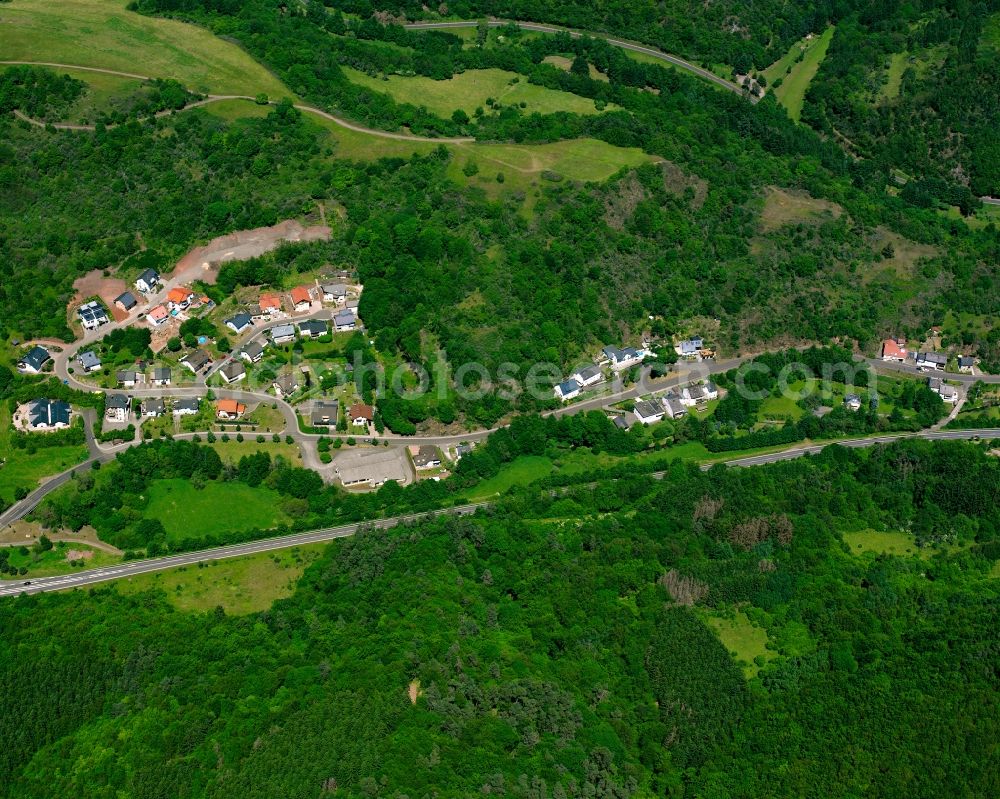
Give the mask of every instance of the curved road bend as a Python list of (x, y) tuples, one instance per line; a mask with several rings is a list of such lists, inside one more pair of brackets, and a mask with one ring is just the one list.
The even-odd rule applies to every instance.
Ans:
[[(325, 542), (353, 535), (365, 526), (387, 529), (397, 525), (427, 517), (450, 514), (463, 515), (471, 514), (480, 508), (490, 506), (493, 502), (480, 502), (424, 513), (410, 514), (322, 529), (273, 538), (157, 558), (133, 561), (114, 566), (59, 576), (29, 580), (0, 580), (0, 597), (16, 596), (23, 593), (32, 594), (84, 587), (121, 578), (183, 566), (265, 552), (308, 544)], [(922, 438), (932, 440), (953, 440), (1000, 437), (1000, 428), (975, 431), (931, 431), (895, 436), (881, 436), (820, 444), (729, 461), (725, 464), (732, 467), (745, 467), (786, 460), (820, 452), (824, 448), (835, 444), (857, 448), (892, 442), (905, 438)], [(652, 474), (653, 478), (663, 478), (661, 472)], [(705, 464), (702, 469), (707, 470), (716, 464)]]

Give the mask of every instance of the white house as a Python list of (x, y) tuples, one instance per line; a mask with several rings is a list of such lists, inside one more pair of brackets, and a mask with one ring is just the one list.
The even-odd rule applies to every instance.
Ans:
[(164, 367), (163, 367), (153, 369), (153, 376), (152, 383), (156, 386), (169, 386), (171, 383), (171, 369)]
[(88, 330), (92, 330), (110, 322), (107, 312), (101, 304), (95, 300), (87, 303), (79, 307), (77, 313), (84, 328)]
[(179, 398), (173, 401), (172, 412), (174, 416), (193, 415), (198, 413), (200, 405), (200, 400), (196, 397), (191, 398)]
[(170, 317), (169, 311), (165, 305), (162, 304), (155, 307), (148, 312), (146, 318), (149, 325), (154, 328), (158, 327), (168, 320)]
[(246, 377), (246, 370), (243, 364), (240, 360), (230, 360), (221, 370), (222, 376), (226, 383), (231, 383), (239, 381)]
[(356, 316), (350, 311), (345, 309), (337, 313), (334, 317), (334, 324), (337, 332), (353, 330), (356, 326)]
[(936, 370), (944, 369), (947, 364), (947, 355), (942, 353), (930, 352), (918, 352), (915, 359), (916, 365), (921, 368), (928, 368)]
[(62, 429), (69, 426), (71, 415), (70, 405), (65, 402), (57, 400), (39, 399), (30, 405), (28, 409), (28, 421), (30, 430), (53, 430)]
[(282, 324), (271, 328), (270, 333), (273, 344), (282, 344), (294, 340), (295, 336), (295, 327), (291, 324)]
[(605, 357), (609, 362), (612, 369), (616, 371), (624, 370), (641, 362), (646, 353), (633, 347), (626, 347), (621, 349), (613, 346), (605, 346), (602, 351)]
[(673, 419), (682, 417), (688, 414), (687, 408), (682, 402), (680, 398), (675, 394), (671, 392), (666, 395), (662, 400), (663, 407), (668, 416)]
[(163, 398), (154, 398), (144, 400), (141, 405), (141, 416), (152, 418), (162, 416), (165, 411), (165, 404)]
[(254, 325), (250, 315), (244, 312), (240, 312), (225, 320), (224, 323), (228, 328), (238, 335), (242, 333)]
[(155, 292), (160, 282), (160, 277), (154, 269), (149, 268), (144, 271), (136, 280), (134, 285), (139, 291), (147, 294)]
[(116, 374), (116, 379), (118, 383), (124, 387), (129, 388), (134, 387), (139, 380), (139, 376), (135, 370), (119, 370)]
[(257, 363), (262, 359), (264, 352), (263, 346), (257, 342), (250, 342), (243, 347), (240, 352), (240, 357), (244, 360), (250, 363)]
[(582, 387), (588, 387), (602, 381), (603, 375), (601, 369), (593, 363), (580, 368), (570, 376)]
[(334, 303), (341, 304), (345, 302), (347, 292), (346, 285), (339, 283), (334, 284), (326, 284), (322, 286), (323, 296), (323, 301), (329, 303)]
[(86, 373), (90, 373), (100, 369), (102, 364), (98, 355), (93, 351), (89, 351), (79, 353), (77, 360)]
[(882, 342), (882, 360), (886, 362), (892, 361), (899, 362), (904, 362), (907, 357), (907, 350), (899, 344), (896, 339), (888, 338)]
[(662, 420), (665, 411), (662, 405), (649, 401), (641, 400), (636, 402), (633, 411), (638, 421), (644, 424), (650, 424)]
[(930, 377), (927, 382), (928, 388), (935, 393), (939, 395), (944, 402), (951, 404), (955, 403), (958, 398), (958, 393), (956, 388), (944, 382), (943, 378)]
[(40, 372), (45, 364), (52, 358), (47, 350), (40, 346), (36, 345), (21, 357), (17, 363), (18, 370), (25, 373), (36, 374)]
[(302, 321), (298, 325), (299, 332), (303, 337), (313, 339), (325, 335), (328, 331), (327, 324), (325, 321), (317, 319)]
[(577, 380), (571, 378), (556, 386), (554, 392), (556, 397), (564, 402), (574, 398), (579, 395), (581, 387)]
[(844, 404), (847, 409), (853, 411), (858, 411), (861, 407), (861, 398), (858, 394), (850, 393), (845, 395)]
[(958, 356), (958, 363), (959, 371), (965, 373), (974, 373), (975, 358), (971, 356)]
[(707, 402), (707, 393), (701, 385), (690, 385), (682, 389), (681, 394), (680, 402), (687, 407), (693, 407), (700, 403)]
[(675, 351), (679, 356), (686, 357), (696, 356), (703, 346), (703, 339), (699, 336), (679, 342), (675, 347)]
[(107, 396), (105, 403), (105, 418), (109, 421), (120, 423), (124, 423), (128, 418), (131, 408), (131, 397), (121, 394), (111, 394)]

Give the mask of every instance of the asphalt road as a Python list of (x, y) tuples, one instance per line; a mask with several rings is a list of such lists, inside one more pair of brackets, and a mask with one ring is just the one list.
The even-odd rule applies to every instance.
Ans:
[[(0, 580), (0, 597), (39, 593), (85, 587), (113, 580), (177, 567), (253, 554), (348, 537), (365, 527), (387, 528), (430, 516), (470, 514), (493, 503), (481, 502), (420, 514), (411, 514), (322, 529), (273, 538), (158, 558), (133, 561), (110, 567), (78, 572), (67, 575), (27, 580)], [(826, 447), (836, 444), (854, 448), (868, 447), (909, 438), (920, 438), (930, 440), (959, 440), (1000, 438), (1000, 428), (980, 430), (930, 431), (908, 434), (879, 436), (811, 445), (768, 454), (739, 458), (724, 463), (730, 467), (748, 467), (792, 459), (819, 452)], [(704, 464), (701, 469), (706, 470), (717, 464)], [(662, 473), (655, 473), (653, 477), (662, 477)]]

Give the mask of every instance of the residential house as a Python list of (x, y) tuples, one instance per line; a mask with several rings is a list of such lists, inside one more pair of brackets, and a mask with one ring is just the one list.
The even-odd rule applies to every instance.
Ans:
[(574, 398), (580, 394), (581, 387), (577, 380), (571, 378), (561, 383), (555, 387), (555, 396), (562, 401), (567, 401)]
[(312, 300), (309, 288), (304, 286), (300, 286), (292, 289), (290, 293), (292, 304), (295, 311), (306, 311), (311, 308)]
[(263, 314), (271, 316), (281, 312), (281, 308), (282, 304), (279, 296), (275, 294), (261, 294), (259, 301), (259, 306)]
[(581, 388), (585, 388), (600, 382), (603, 378), (603, 374), (601, 370), (597, 365), (590, 364), (580, 368), (570, 376), (579, 384)]
[(326, 334), (328, 331), (327, 323), (322, 320), (315, 319), (301, 322), (297, 325), (301, 335), (307, 338), (317, 338)]
[(641, 362), (646, 353), (633, 347), (626, 347), (621, 349), (613, 346), (605, 346), (602, 351), (605, 357), (610, 363), (611, 368), (616, 371), (624, 370)]
[(321, 401), (312, 402), (310, 420), (312, 426), (319, 427), (323, 426), (327, 427), (336, 425), (339, 417), (339, 404), (336, 400), (330, 401)]
[(201, 371), (211, 364), (211, 357), (203, 350), (195, 350), (181, 358), (181, 363), (197, 375)]
[(684, 405), (688, 407), (693, 407), (700, 403), (708, 402), (707, 393), (702, 385), (689, 385), (682, 389), (680, 401)]
[(171, 289), (167, 295), (167, 303), (171, 309), (184, 310), (188, 308), (195, 299), (195, 294), (188, 287), (178, 286)]
[(222, 377), (227, 384), (239, 381), (245, 378), (246, 374), (246, 370), (241, 360), (230, 360), (225, 364), (221, 370)]
[(679, 356), (686, 357), (693, 357), (698, 355), (703, 346), (703, 339), (700, 337), (693, 337), (693, 338), (681, 341), (675, 347), (675, 351)]
[(171, 370), (165, 367), (161, 367), (153, 370), (152, 384), (156, 386), (169, 386), (171, 383)]
[(144, 417), (157, 417), (162, 416), (165, 412), (165, 404), (163, 398), (151, 398), (143, 401), (141, 405), (141, 415)]
[(621, 430), (628, 430), (629, 426), (624, 414), (617, 414), (612, 417), (610, 417), (614, 426)]
[(936, 370), (944, 369), (947, 364), (947, 355), (943, 353), (929, 352), (918, 352), (915, 359), (916, 366), (922, 368), (928, 368)]
[(460, 443), (456, 448), (456, 455), (459, 460), (464, 456), (470, 454), (473, 450), (473, 446), (467, 443)]
[(644, 424), (650, 424), (662, 420), (665, 411), (661, 403), (656, 403), (651, 401), (640, 400), (635, 403), (633, 411), (638, 421)]
[(688, 414), (687, 408), (679, 396), (671, 392), (662, 398), (661, 402), (667, 415), (672, 419), (680, 418)]
[(346, 296), (347, 292), (346, 285), (339, 283), (333, 284), (325, 284), (321, 287), (323, 292), (323, 301), (329, 303), (334, 303), (341, 304), (346, 301)]
[(119, 370), (116, 374), (116, 379), (119, 385), (128, 388), (134, 387), (139, 380), (139, 376), (136, 371), (130, 370)]
[(137, 306), (138, 302), (134, 295), (129, 291), (125, 291), (114, 300), (114, 304), (122, 310), (128, 312), (132, 310)]
[(904, 362), (907, 357), (907, 351), (894, 338), (888, 338), (883, 341), (882, 346), (882, 361), (889, 361)]
[(168, 320), (170, 317), (169, 311), (165, 305), (162, 304), (155, 307), (148, 312), (146, 318), (149, 325), (154, 328), (158, 327)]
[(224, 324), (237, 335), (241, 334), (246, 330), (253, 326), (253, 322), (251, 316), (245, 312), (239, 312), (224, 321)]
[(134, 285), (138, 291), (148, 294), (155, 292), (160, 282), (160, 277), (156, 270), (149, 268), (142, 272), (136, 280)]
[(965, 373), (974, 373), (975, 358), (971, 356), (958, 356), (958, 363), (959, 371)]
[(30, 430), (53, 430), (62, 429), (69, 426), (71, 417), (71, 408), (67, 402), (56, 400), (43, 399), (35, 400), (28, 408), (28, 421)]
[(196, 397), (190, 398), (179, 398), (175, 400), (172, 405), (172, 412), (174, 416), (194, 415), (199, 412), (200, 404), (200, 400)]
[(231, 420), (240, 419), (246, 411), (246, 406), (234, 399), (221, 399), (216, 402), (216, 406), (217, 418), (225, 420)]
[(436, 446), (430, 445), (412, 445), (408, 447), (414, 466), (417, 470), (422, 470), (434, 468), (441, 466), (441, 457), (440, 452)]
[(35, 345), (18, 360), (17, 365), (18, 370), (24, 373), (35, 374), (39, 373), (43, 367), (51, 358), (49, 352), (41, 346)]
[(77, 357), (77, 361), (83, 369), (85, 373), (90, 373), (99, 370), (102, 365), (100, 358), (94, 351), (87, 351), (79, 353)]
[(264, 352), (264, 348), (259, 342), (250, 342), (243, 347), (240, 352), (240, 357), (250, 363), (257, 363), (262, 359)]
[(350, 311), (345, 309), (337, 313), (334, 317), (333, 321), (337, 332), (353, 330), (356, 326), (356, 316)]
[(956, 402), (958, 398), (958, 393), (956, 388), (944, 382), (943, 378), (934, 377), (930, 377), (927, 382), (928, 388), (933, 392), (939, 395), (944, 402), (951, 404)]
[(270, 334), (272, 342), (276, 345), (292, 341), (295, 337), (295, 327), (291, 324), (281, 324), (270, 329)]
[(123, 394), (110, 394), (106, 397), (105, 404), (105, 417), (108, 421), (120, 423), (124, 423), (128, 419), (132, 402), (131, 397)]
[(273, 384), (276, 394), (280, 397), (286, 397), (293, 393), (298, 389), (299, 385), (294, 375), (290, 373), (286, 373), (278, 376)]
[(861, 407), (861, 398), (858, 394), (852, 393), (847, 393), (844, 398), (844, 404), (847, 409), (853, 411), (858, 411)]
[(255, 303), (248, 305), (246, 312), (251, 318), (254, 323), (266, 320), (267, 316), (262, 309), (259, 303)]
[(358, 426), (366, 426), (372, 422), (374, 417), (374, 408), (368, 404), (356, 403), (351, 406), (349, 413), (349, 417), (352, 424)]
[(79, 306), (77, 313), (83, 327), (88, 330), (92, 330), (110, 322), (107, 312), (103, 305), (94, 300)]

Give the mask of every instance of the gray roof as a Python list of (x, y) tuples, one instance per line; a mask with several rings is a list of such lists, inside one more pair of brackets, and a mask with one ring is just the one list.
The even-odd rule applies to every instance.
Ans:
[(339, 415), (339, 403), (335, 400), (331, 401), (317, 401), (312, 404), (311, 415), (311, 424), (314, 426), (325, 426), (336, 425)]
[(436, 463), (440, 463), (441, 457), (438, 448), (432, 445), (421, 445), (418, 449), (417, 453), (412, 456), (414, 465), (418, 466), (427, 466)]
[(142, 281), (150, 285), (159, 281), (159, 275), (157, 271), (151, 268), (148, 268), (139, 275), (136, 282)]
[(23, 356), (19, 362), (37, 371), (50, 359), (49, 352), (42, 347), (36, 345)]
[(106, 397), (105, 406), (106, 409), (126, 409), (129, 407), (130, 399), (127, 395), (121, 394), (110, 394)]
[(688, 394), (690, 398), (697, 401), (705, 398), (707, 393), (702, 385), (692, 385), (687, 387)]
[(316, 319), (314, 320), (308, 320), (298, 323), (299, 330), (304, 334), (313, 335), (319, 334), (321, 335), (326, 333), (328, 329), (326, 321)]
[(159, 415), (165, 412), (165, 404), (163, 398), (154, 398), (145, 400), (142, 404), (142, 411), (144, 415)]
[(628, 428), (628, 424), (626, 420), (624, 415), (616, 415), (613, 419), (613, 423), (617, 428), (627, 430)]
[(258, 342), (250, 342), (242, 348), (242, 352), (246, 353), (247, 356), (254, 360), (261, 356), (264, 351), (264, 347)]
[(135, 382), (137, 375), (136, 371), (128, 370), (119, 370), (116, 374), (116, 380), (119, 382)]
[(335, 296), (346, 296), (346, 285), (339, 283), (335, 283), (333, 284), (324, 284), (322, 288), (325, 294), (331, 294)]
[(225, 324), (234, 326), (239, 329), (252, 325), (252, 318), (247, 312), (238, 312), (228, 319), (224, 320)]
[(221, 370), (224, 375), (231, 380), (237, 378), (246, 373), (246, 370), (242, 362), (238, 360), (231, 360)]
[(71, 410), (69, 404), (63, 401), (44, 399), (36, 400), (29, 408), (30, 423), (33, 427), (42, 424), (53, 426), (57, 424), (69, 424)]
[(601, 369), (597, 366), (592, 364), (578, 370), (578, 374), (586, 381), (596, 376), (601, 376)]
[(655, 416), (663, 416), (663, 407), (651, 401), (641, 400), (635, 403), (634, 410), (637, 417), (643, 417), (647, 418)]
[(917, 356), (917, 361), (923, 361), (941, 365), (945, 365), (947, 362), (947, 355), (942, 353), (930, 352), (920, 352)]
[(100, 367), (101, 361), (95, 352), (91, 351), (87, 351), (79, 354), (78, 359), (79, 363), (87, 370)]
[(193, 410), (197, 411), (200, 405), (200, 400), (196, 397), (191, 398), (179, 398), (174, 400), (173, 405), (174, 410)]
[(663, 399), (663, 404), (668, 413), (674, 418), (678, 416), (682, 416), (687, 414), (687, 409), (676, 396), (668, 396)]
[(115, 299), (115, 302), (123, 305), (126, 310), (133, 308), (137, 305), (137, 301), (134, 295), (129, 291), (125, 291)]
[(846, 394), (844, 400), (845, 404), (852, 404), (861, 402), (861, 398), (858, 394), (850, 393)]
[(78, 315), (84, 322), (91, 321), (99, 323), (102, 321), (108, 321), (107, 313), (103, 306), (96, 301), (91, 301), (81, 306), (78, 310)]
[(559, 384), (558, 389), (561, 395), (565, 396), (572, 393), (580, 391), (581, 385), (574, 379), (571, 378)]
[(356, 320), (355, 315), (347, 309), (339, 311), (334, 318), (334, 323), (338, 326), (354, 324)]
[(278, 338), (289, 336), (294, 336), (295, 332), (295, 327), (291, 324), (283, 324), (271, 328), (270, 333), (272, 340)]
[(975, 358), (971, 356), (959, 356), (958, 363), (960, 367), (969, 367), (973, 366), (975, 362)]
[(210, 359), (209, 355), (204, 350), (195, 350), (185, 356), (182, 360), (184, 362), (191, 366), (196, 371), (201, 369), (205, 364), (209, 363)]
[(171, 372), (170, 368), (162, 367), (153, 370), (153, 380), (156, 381), (165, 380), (169, 380), (171, 376)]
[(298, 382), (293, 374), (286, 373), (278, 376), (274, 382), (278, 387), (282, 393), (287, 395), (298, 388)]
[(679, 345), (682, 353), (688, 354), (693, 353), (702, 348), (703, 342), (702, 337), (695, 337), (693, 338), (681, 341)]

